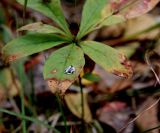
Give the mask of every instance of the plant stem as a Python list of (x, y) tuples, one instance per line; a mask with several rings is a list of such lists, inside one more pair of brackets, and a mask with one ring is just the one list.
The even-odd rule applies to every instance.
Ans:
[(82, 129), (82, 133), (86, 132), (85, 131), (84, 120), (84, 101), (83, 88), (81, 80), (81, 77), (79, 75), (79, 83), (81, 95), (81, 109), (82, 107), (81, 114), (81, 121)]
[[(11, 69), (12, 80), (17, 89), (20, 93), (21, 103), (21, 112), (22, 116), (25, 116), (25, 111), (24, 98), (24, 94), (23, 87), (22, 88), (19, 87), (15, 79), (13, 70)], [(22, 121), (22, 132), (25, 133), (26, 133), (27, 129), (26, 131), (26, 122), (24, 118)], [(22, 87), (23, 85), (23, 84), (22, 82)], [(21, 78), (20, 79), (21, 81)]]
[(24, 116), (20, 114), (10, 111), (9, 111), (5, 109), (0, 109), (0, 113), (1, 112), (14, 116), (18, 117), (22, 119), (24, 119), (30, 121), (34, 123), (36, 123), (40, 125), (42, 125), (48, 128), (48, 129), (52, 129), (55, 133), (60, 133), (58, 130), (44, 122), (40, 121), (41, 120), (35, 119), (33, 118), (28, 116)]
[(25, 0), (24, 2), (23, 15), (23, 26), (25, 24), (25, 20), (26, 12), (27, 4), (28, 0)]
[(61, 100), (58, 94), (56, 94), (57, 101), (58, 103), (59, 109), (62, 115), (65, 127), (66, 133), (70, 133), (69, 132), (67, 125), (67, 121), (65, 116), (64, 113)]

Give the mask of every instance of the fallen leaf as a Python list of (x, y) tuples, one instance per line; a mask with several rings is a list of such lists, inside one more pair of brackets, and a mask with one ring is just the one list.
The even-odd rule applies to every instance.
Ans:
[(135, 0), (137, 1), (133, 0), (110, 0), (109, 2), (109, 6), (110, 12), (111, 12), (117, 15), (120, 15), (127, 19), (137, 17), (141, 15), (146, 13), (152, 9), (158, 4), (160, 0)]
[(154, 8), (158, 3), (160, 0), (109, 0), (109, 2), (106, 6), (102, 11), (102, 18), (105, 20), (100, 23), (101, 26), (106, 26), (116, 24), (124, 21), (128, 19), (134, 18), (142, 15), (148, 12)]
[[(15, 79), (16, 75), (15, 75), (14, 71), (12, 76), (12, 71), (14, 70), (9, 69), (11, 68), (6, 68), (1, 70), (0, 71), (0, 91), (1, 95), (0, 98), (4, 98), (8, 96), (12, 96), (10, 97), (16, 96), (19, 92), (21, 87), (20, 83), (18, 79)], [(14, 82), (13, 80), (13, 77), (14, 76), (15, 76), (14, 78)]]
[(159, 32), (158, 28), (155, 28), (157, 29), (151, 31), (147, 31), (147, 29), (154, 26), (158, 23), (160, 23), (156, 21), (158, 20), (154, 20), (156, 19), (150, 15), (145, 14), (145, 15), (142, 16), (134, 19), (128, 20), (125, 25), (125, 29), (126, 29), (125, 31), (124, 38), (131, 38), (136, 37), (142, 39), (153, 39), (157, 36)]
[[(79, 118), (82, 118), (82, 107), (81, 98), (81, 94), (79, 93), (77, 94), (66, 94), (65, 96), (65, 100), (68, 107), (73, 114)], [(84, 108), (83, 106), (84, 110), (84, 120), (88, 123), (92, 121), (92, 117), (91, 112), (89, 106), (87, 102), (87, 93), (83, 93), (84, 97), (84, 102), (83, 100)]]

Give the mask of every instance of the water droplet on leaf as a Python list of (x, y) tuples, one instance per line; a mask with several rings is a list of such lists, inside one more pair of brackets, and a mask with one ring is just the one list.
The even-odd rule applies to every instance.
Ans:
[(64, 73), (67, 74), (73, 74), (75, 71), (75, 67), (73, 67), (72, 65), (66, 68)]

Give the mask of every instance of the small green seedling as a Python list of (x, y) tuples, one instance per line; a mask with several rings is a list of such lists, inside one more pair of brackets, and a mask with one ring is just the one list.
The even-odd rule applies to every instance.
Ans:
[[(49, 87), (53, 93), (58, 92), (64, 94), (66, 90), (76, 79), (79, 75), (85, 65), (85, 61), (84, 54), (88, 56), (107, 71), (122, 77), (129, 78), (132, 74), (132, 70), (131, 65), (124, 55), (115, 49), (105, 44), (99, 42), (88, 40), (82, 40), (83, 37), (89, 34), (89, 33), (102, 27), (122, 22), (130, 18), (136, 17), (145, 13), (152, 9), (160, 0), (86, 0), (83, 9), (79, 31), (76, 36), (71, 34), (70, 30), (66, 21), (61, 7), (60, 0), (28, 0), (27, 6), (35, 10), (40, 12), (55, 21), (59, 28), (58, 28), (39, 22), (27, 25), (20, 28), (19, 31), (27, 30), (35, 33), (25, 35), (17, 38), (8, 43), (3, 49), (3, 53), (5, 58), (8, 62), (13, 61), (19, 58), (33, 54), (48, 49), (52, 48), (61, 44), (66, 44), (61, 48), (60, 48), (51, 54), (49, 58), (46, 60), (43, 72), (44, 78), (48, 83)], [(24, 0), (17, 0), (20, 4), (24, 4)]]

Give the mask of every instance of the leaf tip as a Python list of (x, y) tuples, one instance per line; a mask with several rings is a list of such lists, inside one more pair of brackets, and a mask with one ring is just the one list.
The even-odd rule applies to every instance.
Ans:
[(120, 61), (121, 65), (123, 65), (125, 69), (125, 71), (123, 72), (115, 70), (113, 70), (113, 73), (118, 76), (126, 78), (128, 78), (132, 77), (133, 73), (132, 66), (131, 62), (127, 59), (125, 55), (120, 53), (119, 56)]

